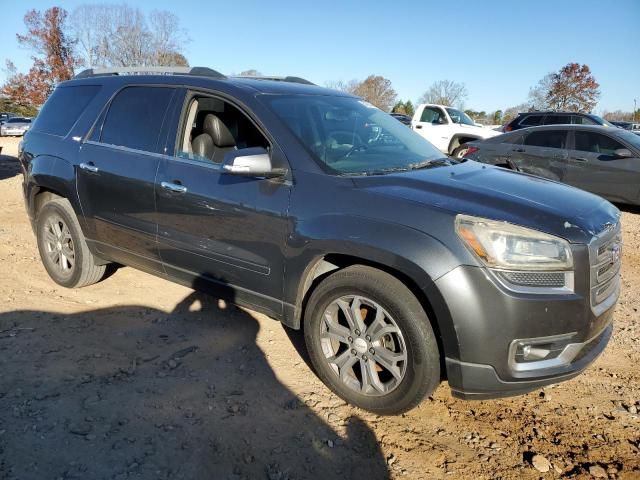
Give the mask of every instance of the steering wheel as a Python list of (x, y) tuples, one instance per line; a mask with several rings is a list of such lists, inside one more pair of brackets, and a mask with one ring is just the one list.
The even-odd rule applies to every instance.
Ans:
[(351, 131), (343, 131), (337, 130), (332, 132), (328, 135), (326, 143), (329, 144), (334, 143), (337, 145), (351, 145), (351, 147), (347, 150), (343, 156), (344, 158), (348, 157), (354, 152), (367, 149), (366, 145), (358, 134)]

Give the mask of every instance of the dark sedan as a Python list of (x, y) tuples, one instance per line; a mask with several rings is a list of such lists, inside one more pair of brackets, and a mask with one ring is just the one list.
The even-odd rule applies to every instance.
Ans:
[(640, 136), (623, 129), (581, 125), (559, 125), (523, 129), (481, 141), (468, 142), (465, 157), (479, 162), (496, 165), (562, 182), (595, 193), (612, 201), (628, 204), (640, 205)]

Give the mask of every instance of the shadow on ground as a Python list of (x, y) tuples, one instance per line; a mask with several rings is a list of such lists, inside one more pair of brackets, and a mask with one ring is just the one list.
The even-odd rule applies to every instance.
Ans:
[(18, 175), (20, 172), (20, 166), (18, 161), (15, 157), (11, 156), (5, 155), (0, 154), (0, 181)]
[(142, 306), (127, 306), (89, 311), (71, 315), (38, 311), (17, 311), (0, 314), (0, 479), (63, 478), (94, 479), (129, 478), (156, 479), (213, 479), (388, 478), (389, 474), (374, 434), (358, 417), (345, 418), (343, 437), (278, 381), (255, 341), (260, 324), (249, 314), (234, 307), (225, 307), (212, 297), (195, 292), (183, 300), (170, 314)]

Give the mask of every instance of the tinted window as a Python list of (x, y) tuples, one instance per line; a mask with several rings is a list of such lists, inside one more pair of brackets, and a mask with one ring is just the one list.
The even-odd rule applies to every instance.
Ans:
[(542, 115), (529, 115), (524, 118), (520, 121), (520, 125), (527, 126), (535, 126), (540, 124), (542, 119)]
[(575, 124), (593, 125), (597, 123), (589, 117), (575, 115), (571, 117), (572, 119), (572, 123)]
[(5, 123), (31, 123), (31, 119), (28, 119), (19, 117), (15, 117), (10, 119)]
[(547, 125), (552, 124), (569, 124), (571, 123), (571, 119), (569, 115), (547, 115), (545, 118), (545, 122), (543, 122)]
[(554, 130), (544, 130), (530, 133), (526, 138), (524, 143), (525, 145), (552, 148), (565, 148), (566, 132)]
[(576, 150), (607, 155), (612, 155), (615, 150), (625, 147), (617, 141), (612, 138), (602, 134), (592, 132), (580, 131), (575, 131), (575, 148)]
[(58, 136), (66, 136), (81, 114), (89, 103), (97, 94), (101, 87), (90, 85), (58, 87), (49, 98), (38, 115), (31, 130)]
[(421, 122), (434, 123), (438, 124), (441, 123), (446, 123), (446, 121), (443, 112), (439, 108), (433, 107), (425, 107), (422, 113), (420, 120)]
[(156, 87), (128, 87), (117, 94), (110, 106), (102, 129), (101, 142), (108, 144), (146, 151), (156, 151), (157, 142), (167, 108), (174, 90), (170, 88)]

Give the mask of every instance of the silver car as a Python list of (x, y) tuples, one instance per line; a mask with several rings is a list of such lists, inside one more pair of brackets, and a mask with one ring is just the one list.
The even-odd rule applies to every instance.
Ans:
[(30, 127), (32, 121), (30, 118), (18, 117), (13, 117), (5, 121), (0, 127), (0, 136), (23, 136)]

